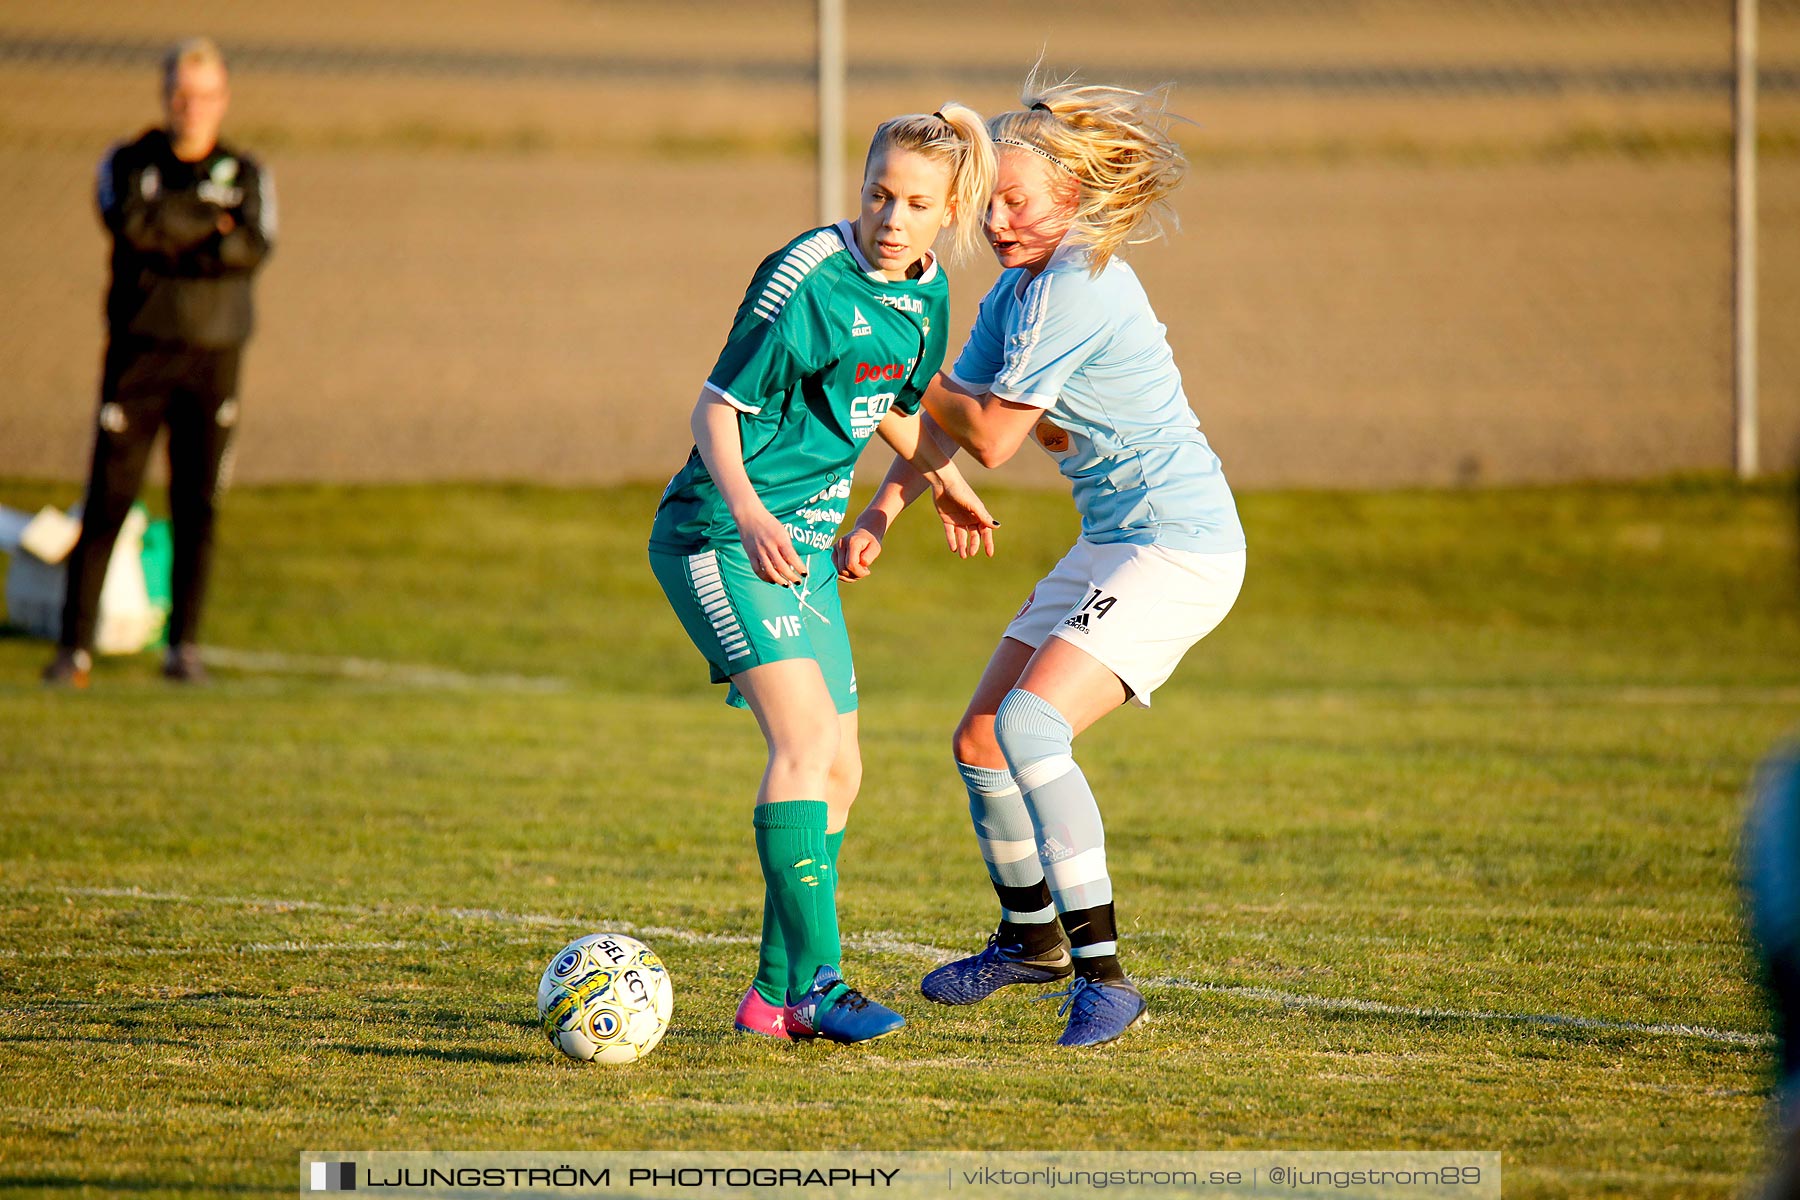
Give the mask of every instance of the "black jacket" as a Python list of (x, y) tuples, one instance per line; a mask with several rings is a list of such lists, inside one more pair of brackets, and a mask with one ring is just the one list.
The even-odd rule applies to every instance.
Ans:
[[(117, 145), (100, 161), (96, 193), (101, 216), (113, 239), (107, 313), (110, 335), (116, 340), (150, 341), (208, 348), (240, 346), (253, 330), (252, 275), (271, 249), (275, 226), (275, 203), (271, 176), (252, 159), (220, 143), (200, 162), (187, 163), (174, 156), (166, 131), (153, 128), (134, 141)], [(223, 235), (218, 228), (222, 214), (230, 214), (234, 227)]]

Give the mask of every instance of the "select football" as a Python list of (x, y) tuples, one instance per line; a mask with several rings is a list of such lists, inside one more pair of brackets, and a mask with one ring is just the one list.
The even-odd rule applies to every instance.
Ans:
[(550, 1043), (573, 1059), (616, 1064), (636, 1061), (656, 1046), (666, 1032), (672, 1012), (672, 989), (666, 968), (654, 952), (634, 938), (614, 933), (595, 933), (579, 938), (562, 949), (542, 974), (538, 991), (538, 1015)]

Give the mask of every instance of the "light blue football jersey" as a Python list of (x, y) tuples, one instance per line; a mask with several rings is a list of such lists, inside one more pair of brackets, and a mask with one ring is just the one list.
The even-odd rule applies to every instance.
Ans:
[(1035, 436), (1071, 483), (1085, 538), (1100, 543), (1152, 544), (1190, 552), (1223, 553), (1245, 549), (1244, 532), (1219, 459), (1209, 445), (1188, 402), (1165, 334), (1133, 269), (1115, 256), (1097, 278), (1091, 276), (1084, 248), (1066, 243), (1034, 280), (1021, 269), (1005, 270), (982, 302), (975, 325), (949, 376), (965, 389), (1046, 410)]

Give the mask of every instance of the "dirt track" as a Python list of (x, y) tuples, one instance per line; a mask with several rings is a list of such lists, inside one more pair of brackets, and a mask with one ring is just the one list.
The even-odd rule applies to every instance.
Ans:
[[(1343, 162), (1317, 150), (1263, 166), (1203, 160), (1183, 201), (1184, 233), (1135, 257), (1172, 338), (1196, 407), (1238, 484), (1374, 485), (1633, 476), (1725, 466), (1729, 452), (1728, 176), (1720, 159), (1692, 153), (1636, 161), (1607, 153), (1547, 162), (1528, 147), (1567, 128), (1719, 128), (1719, 104), (1703, 96), (1435, 100), (1425, 112), (1402, 95), (1337, 102), (1288, 95), (1187, 97), (1210, 117), (1197, 143), (1346, 145)], [(685, 415), (752, 265), (810, 219), (811, 178), (805, 161), (740, 143), (807, 125), (805, 89), (771, 88), (749, 95), (701, 81), (638, 94), (599, 85), (293, 77), (238, 80), (238, 125), (267, 133), (281, 187), (282, 245), (262, 284), (263, 329), (249, 355), (240, 479), (521, 478), (593, 482), (666, 476), (686, 449)], [(0, 473), (76, 478), (85, 461), (98, 349), (104, 244), (84, 201), (100, 144), (149, 118), (154, 80), (101, 68), (26, 69), (0, 75), (0, 312), (6, 396), (0, 398)], [(1786, 331), (1800, 305), (1800, 161), (1775, 157), (1764, 172), (1763, 436), (1771, 458), (1790, 463), (1800, 440), (1800, 348)], [(610, 40), (568, 16), (583, 7), (533, 0), (514, 23), (424, 26), (372, 16), (353, 33), (371, 43), (467, 42), (481, 29), (511, 29), (496, 45), (591, 45), (667, 53), (668, 24)], [(1289, 57), (1373, 52), (1350, 33), (1300, 45), (1218, 17), (1207, 50), (1226, 59), (1277, 44)], [(1637, 53), (1662, 62), (1715, 60), (1715, 46), (1678, 21), (1641, 32)], [(714, 136), (723, 127), (741, 142), (688, 162), (644, 153), (658, 138)], [(1596, 34), (1555, 41), (1528, 31), (1506, 56), (1595, 54)], [(942, 98), (854, 92), (852, 124)], [(1095, 54), (1169, 53), (1153, 22), (1133, 39), (1096, 35)], [(983, 262), (955, 275), (958, 319), (966, 320), (992, 269)], [(1528, 150), (1462, 161), (1430, 149), (1473, 139)], [(1439, 30), (1396, 49), (1395, 58), (1480, 44)], [(223, 35), (274, 36), (222, 7), (200, 13)], [(770, 31), (720, 26), (719, 44), (754, 51)], [(134, 6), (116, 28), (157, 35), (169, 22)], [(343, 42), (349, 26), (286, 29), (287, 35)], [(1383, 149), (1383, 139), (1427, 148), (1420, 162)], [(992, 87), (967, 99), (997, 108), (1010, 98)], [(1350, 6), (1390, 18), (1406, 4)], [(672, 6), (713, 21), (710, 6)]]

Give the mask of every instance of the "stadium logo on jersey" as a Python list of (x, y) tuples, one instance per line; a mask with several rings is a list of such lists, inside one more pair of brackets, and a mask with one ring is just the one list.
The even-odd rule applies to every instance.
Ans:
[(851, 404), (851, 431), (854, 438), (859, 441), (871, 437), (885, 417), (896, 398), (896, 393), (889, 392), (870, 396), (853, 398)]
[(920, 298), (912, 296), (883, 294), (878, 297), (879, 302), (889, 307), (922, 316), (924, 310), (923, 302)]
[(242, 188), (219, 183), (215, 180), (209, 179), (199, 184), (196, 190), (197, 195), (203, 200), (219, 207), (229, 209), (238, 207), (243, 202), (244, 192)]
[(853, 383), (902, 379), (906, 376), (906, 369), (901, 363), (881, 364), (859, 363)]
[(860, 337), (869, 335), (873, 333), (873, 328), (859, 309), (853, 306), (854, 319), (851, 328), (851, 337)]

